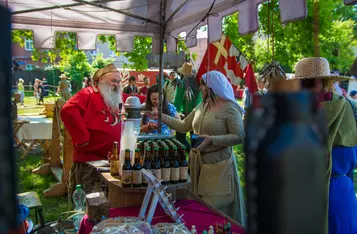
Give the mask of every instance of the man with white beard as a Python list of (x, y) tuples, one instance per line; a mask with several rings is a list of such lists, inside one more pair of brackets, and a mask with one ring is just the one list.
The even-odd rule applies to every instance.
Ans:
[(73, 163), (70, 170), (68, 194), (71, 197), (77, 184), (80, 184), (87, 194), (92, 192), (94, 184), (99, 180), (99, 176), (95, 170), (86, 163), (87, 161), (107, 160), (108, 153), (111, 151), (114, 140), (120, 144), (121, 132), (121, 123), (119, 120), (119, 106), (122, 102), (121, 81), (118, 71), (112, 63), (106, 67), (100, 69), (93, 75), (93, 85), (82, 89), (66, 102), (61, 111), (61, 118), (66, 128), (71, 136), (74, 147), (73, 159)]

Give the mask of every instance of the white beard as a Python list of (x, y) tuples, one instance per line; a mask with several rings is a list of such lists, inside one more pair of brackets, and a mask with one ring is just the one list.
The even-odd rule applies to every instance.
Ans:
[(102, 97), (103, 97), (104, 101), (108, 108), (112, 113), (118, 113), (119, 111), (119, 104), (122, 103), (122, 97), (121, 88), (119, 88), (116, 90), (106, 83), (99, 83), (98, 86), (100, 92)]

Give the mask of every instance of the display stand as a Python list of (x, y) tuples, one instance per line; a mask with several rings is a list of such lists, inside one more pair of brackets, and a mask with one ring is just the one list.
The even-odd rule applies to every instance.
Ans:
[[(61, 196), (67, 193), (67, 186), (70, 167), (72, 163), (73, 147), (70, 135), (64, 126), (62, 125), (59, 114), (61, 109), (65, 103), (65, 101), (61, 99), (57, 99), (53, 112), (52, 138), (51, 155), (48, 163), (41, 165), (40, 167), (33, 170), (33, 173), (40, 175), (47, 174), (51, 172), (54, 176), (58, 182), (47, 189), (43, 191), (45, 197), (54, 197)], [(63, 126), (63, 162), (60, 157), (61, 153), (60, 147), (61, 143), (61, 126)]]
[[(145, 169), (142, 169), (142, 173), (146, 178), (148, 182), (148, 187), (145, 194), (144, 200), (143, 200), (139, 215), (139, 218), (146, 221), (151, 224), (152, 219), (158, 203), (159, 202), (161, 206), (166, 213), (168, 215), (177, 223), (182, 223), (182, 216), (179, 216), (176, 211), (170, 198), (171, 195), (167, 194), (164, 188), (162, 187), (161, 182), (156, 179), (150, 172)], [(150, 208), (148, 212), (146, 212), (149, 204), (150, 202)]]

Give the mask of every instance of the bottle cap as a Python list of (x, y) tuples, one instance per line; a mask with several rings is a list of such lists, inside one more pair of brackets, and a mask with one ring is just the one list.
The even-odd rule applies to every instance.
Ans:
[(76, 190), (78, 190), (82, 188), (80, 184), (77, 184), (76, 186)]
[(130, 152), (130, 149), (125, 149), (125, 152)]
[(138, 149), (135, 149), (135, 152), (140, 152), (140, 149), (136, 148)]

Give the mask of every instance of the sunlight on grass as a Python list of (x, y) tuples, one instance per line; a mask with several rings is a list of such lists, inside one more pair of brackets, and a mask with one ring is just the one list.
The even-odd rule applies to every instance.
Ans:
[[(63, 212), (68, 210), (67, 195), (61, 197), (49, 198), (45, 198), (43, 195), (43, 191), (48, 188), (52, 185), (57, 182), (52, 174), (44, 175), (36, 175), (32, 173), (32, 170), (36, 168), (42, 164), (41, 155), (29, 155), (24, 159), (17, 159), (18, 173), (18, 189), (19, 193), (33, 191), (37, 192), (40, 198), (43, 207), (43, 211), (45, 222), (48, 222), (58, 220), (59, 215)], [(31, 211), (30, 219), (31, 219), (35, 222), (34, 211)]]

